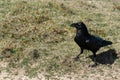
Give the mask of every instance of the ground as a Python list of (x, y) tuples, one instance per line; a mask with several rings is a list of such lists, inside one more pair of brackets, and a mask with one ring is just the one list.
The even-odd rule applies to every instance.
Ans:
[[(0, 66), (0, 80), (119, 80), (120, 74), (120, 21), (120, 4), (119, 0), (102, 0), (104, 1), (98, 0), (1, 0), (0, 3)], [(89, 31), (92, 35), (99, 36), (107, 40), (113, 41), (112, 45), (101, 48), (97, 53), (97, 57), (98, 67), (90, 67), (91, 64), (93, 64), (93, 59), (92, 52), (85, 50), (78, 61), (73, 60), (74, 57), (79, 54), (80, 50), (78, 46), (74, 41), (75, 32), (76, 30), (69, 25), (73, 22), (83, 21), (86, 24)]]

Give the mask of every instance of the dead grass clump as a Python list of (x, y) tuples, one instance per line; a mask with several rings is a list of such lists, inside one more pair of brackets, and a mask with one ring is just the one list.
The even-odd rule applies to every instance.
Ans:
[(16, 50), (12, 48), (6, 48), (2, 50), (1, 54), (3, 58), (10, 58), (15, 52), (16, 54)]
[(114, 5), (113, 8), (115, 10), (120, 10), (120, 5), (115, 3), (112, 5)]
[(65, 34), (66, 36), (67, 31), (62, 29), (59, 29), (55, 28), (57, 29), (53, 28), (49, 34), (45, 35), (46, 37), (45, 42), (50, 43), (58, 43), (65, 40)]
[(30, 61), (34, 61), (38, 59), (39, 57), (40, 59), (40, 54), (38, 50), (36, 49), (31, 49), (29, 50), (25, 51), (27, 52), (23, 52), (27, 54), (24, 55), (24, 57), (29, 59)]

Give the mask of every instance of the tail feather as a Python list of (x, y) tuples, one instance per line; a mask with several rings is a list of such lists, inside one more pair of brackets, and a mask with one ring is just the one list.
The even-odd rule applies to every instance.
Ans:
[(109, 41), (104, 40), (103, 43), (102, 47), (103, 46), (111, 45), (112, 43), (113, 42)]

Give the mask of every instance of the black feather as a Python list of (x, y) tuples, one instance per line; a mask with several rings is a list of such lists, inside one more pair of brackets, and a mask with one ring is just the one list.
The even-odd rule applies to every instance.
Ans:
[(80, 54), (82, 54), (84, 49), (86, 49), (92, 51), (94, 56), (95, 66), (96, 64), (96, 52), (102, 47), (109, 45), (113, 44), (112, 43), (111, 41), (107, 41), (102, 39), (102, 38), (94, 36), (90, 34), (89, 33), (86, 26), (83, 22), (76, 22), (78, 23), (73, 23), (69, 26), (77, 28), (76, 29), (76, 35), (74, 39), (77, 44), (78, 44), (81, 49), (81, 51), (79, 55), (75, 58), (75, 60), (78, 59)]
[(107, 46), (113, 44), (111, 43), (113, 42), (109, 41), (104, 40), (102, 44), (103, 44), (102, 47)]

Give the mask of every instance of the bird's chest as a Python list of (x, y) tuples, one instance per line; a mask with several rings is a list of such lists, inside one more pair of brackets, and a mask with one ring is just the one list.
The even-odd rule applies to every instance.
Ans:
[(84, 49), (90, 49), (88, 45), (86, 43), (84, 38), (80, 39), (82, 38), (77, 39), (79, 38), (75, 37), (74, 40), (79, 46), (80, 47)]
[(77, 35), (74, 39), (75, 42), (80, 46), (85, 45), (85, 38), (81, 36), (82, 37), (77, 37)]
[(87, 47), (86, 44), (87, 37), (86, 37), (85, 33), (81, 30), (77, 30), (76, 35), (74, 39), (75, 42), (81, 47)]

